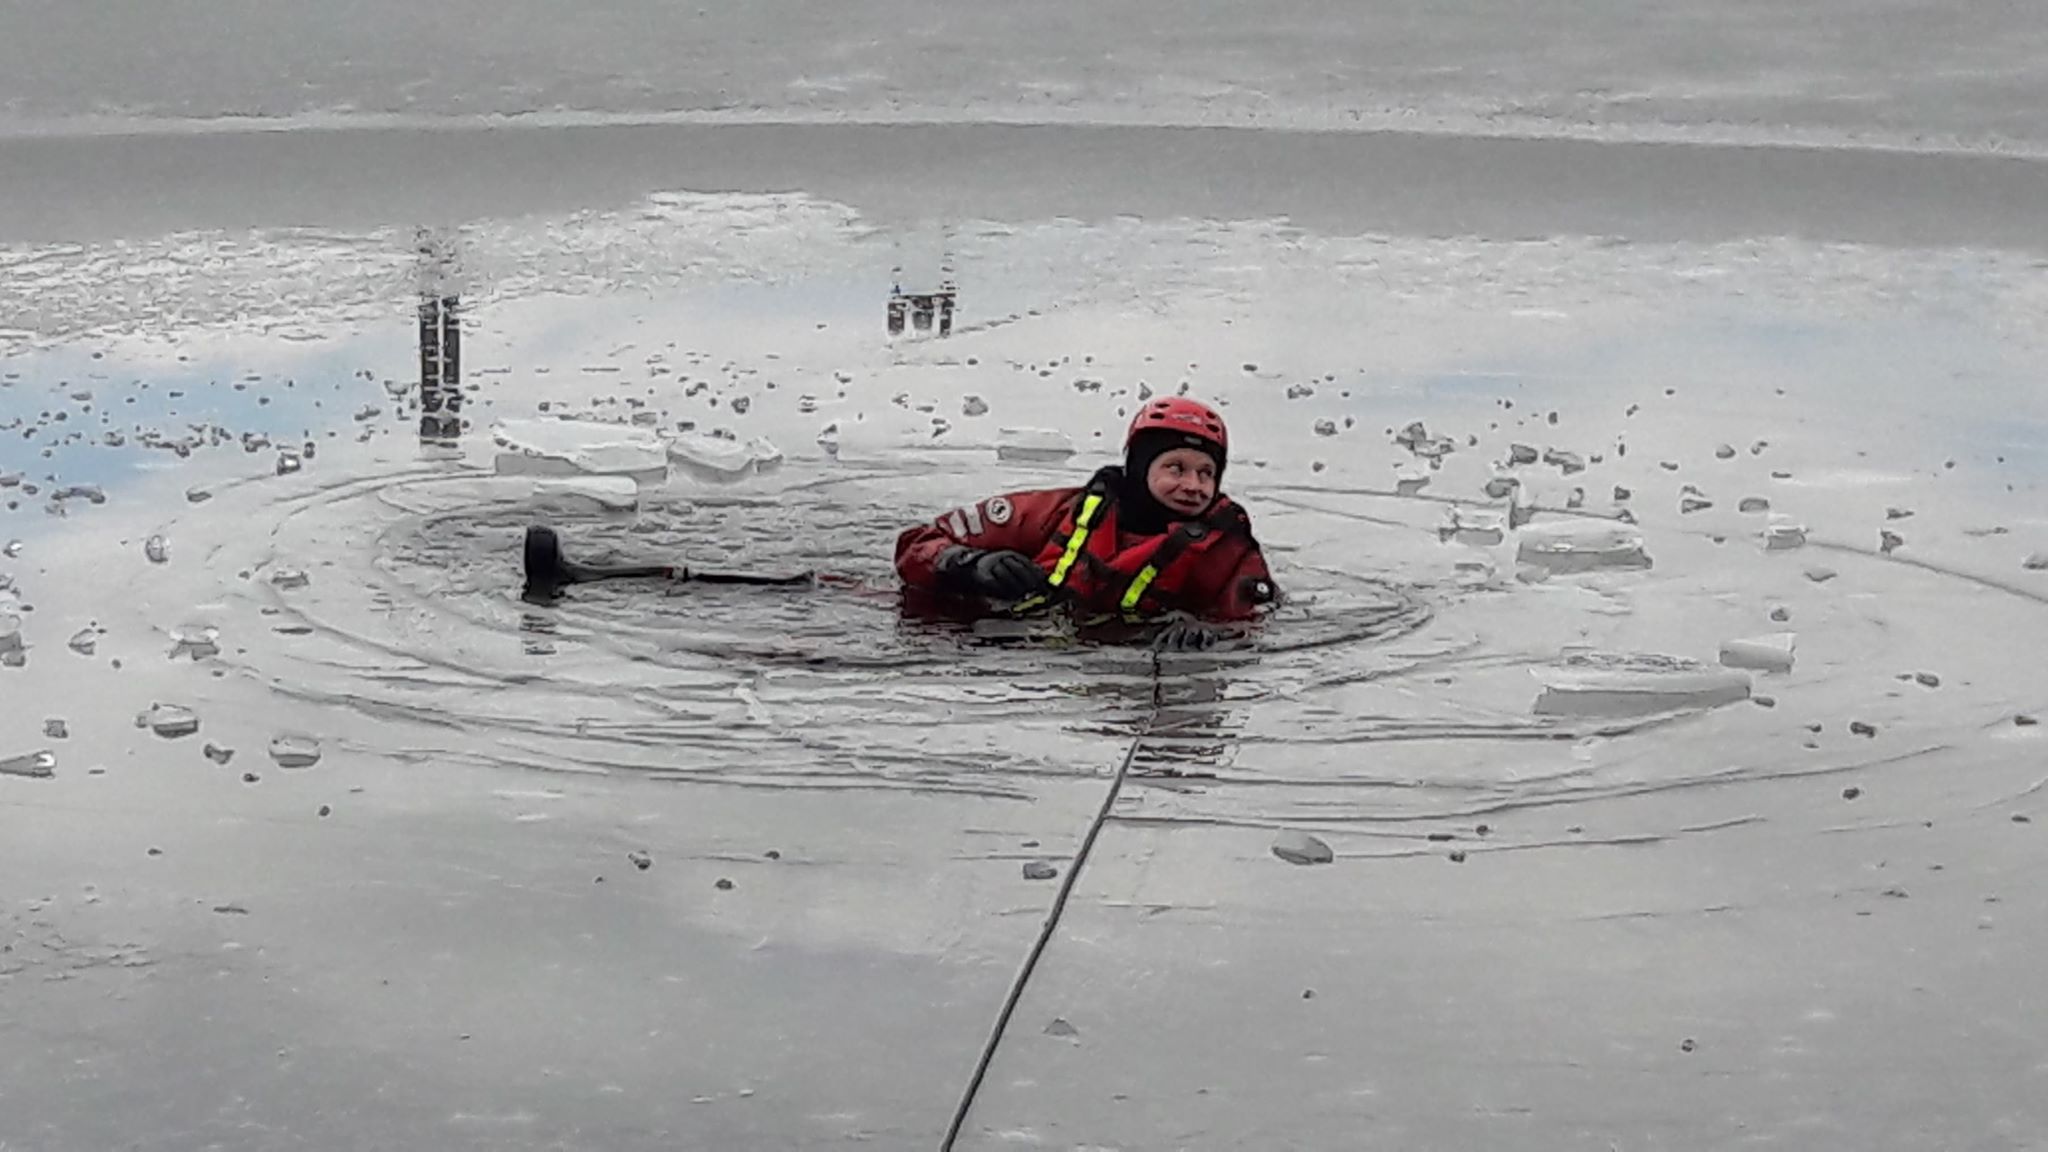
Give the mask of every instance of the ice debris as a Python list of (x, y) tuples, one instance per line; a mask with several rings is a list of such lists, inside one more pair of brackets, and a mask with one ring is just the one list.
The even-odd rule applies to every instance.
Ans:
[(1506, 534), (1506, 517), (1498, 513), (1460, 509), (1453, 509), (1451, 519), (1438, 529), (1439, 540), (1446, 542), (1454, 542), (1475, 546), (1493, 546), (1503, 542)]
[(196, 661), (212, 657), (219, 654), (219, 629), (209, 625), (186, 625), (172, 629), (170, 634), (174, 644), (168, 656), (173, 660), (183, 657)]
[(962, 415), (966, 418), (976, 418), (987, 414), (990, 410), (988, 403), (981, 397), (977, 395), (968, 395), (963, 398), (962, 409)]
[(1720, 645), (1719, 660), (1724, 667), (1773, 672), (1788, 672), (1793, 668), (1797, 634), (1790, 632), (1777, 632), (1754, 637), (1730, 639)]
[(1022, 875), (1024, 879), (1032, 881), (1044, 881), (1054, 879), (1058, 874), (1057, 868), (1049, 862), (1038, 860), (1025, 862), (1022, 868)]
[(1431, 436), (1422, 421), (1413, 421), (1395, 435), (1395, 442), (1419, 457), (1436, 462), (1455, 451), (1455, 443), (1445, 436)]
[(168, 562), (168, 545), (166, 539), (161, 535), (152, 535), (145, 541), (144, 552), (147, 559), (153, 563), (160, 564)]
[(281, 590), (295, 590), (307, 587), (310, 582), (309, 576), (302, 570), (294, 568), (280, 568), (273, 571), (270, 577), (270, 584)]

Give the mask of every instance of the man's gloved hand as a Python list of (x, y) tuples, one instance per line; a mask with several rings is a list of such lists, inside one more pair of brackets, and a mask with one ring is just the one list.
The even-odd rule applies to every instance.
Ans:
[(947, 549), (939, 558), (936, 566), (942, 574), (994, 599), (1020, 600), (1048, 589), (1050, 585), (1046, 575), (1029, 557), (1012, 550), (988, 551), (962, 546)]
[(1172, 620), (1153, 641), (1153, 650), (1160, 652), (1184, 652), (1208, 650), (1234, 634), (1232, 630), (1224, 626), (1210, 624), (1188, 617)]

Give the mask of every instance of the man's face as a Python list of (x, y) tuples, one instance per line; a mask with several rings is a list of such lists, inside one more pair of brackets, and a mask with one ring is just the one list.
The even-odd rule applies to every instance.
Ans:
[(1216, 494), (1216, 465), (1208, 454), (1193, 447), (1180, 447), (1164, 452), (1154, 459), (1148, 469), (1146, 479), (1148, 490), (1154, 498), (1174, 513), (1189, 518), (1201, 516), (1211, 506)]

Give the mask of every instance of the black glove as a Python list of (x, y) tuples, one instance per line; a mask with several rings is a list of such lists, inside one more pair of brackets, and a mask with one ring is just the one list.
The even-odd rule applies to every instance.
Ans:
[(1152, 646), (1155, 651), (1166, 652), (1204, 651), (1211, 648), (1232, 635), (1231, 630), (1222, 626), (1209, 624), (1190, 618), (1180, 618), (1169, 623), (1154, 640)]
[(991, 598), (1015, 601), (1045, 591), (1050, 587), (1046, 574), (1029, 558), (1015, 550), (987, 551), (956, 545), (940, 555), (936, 567), (941, 574)]

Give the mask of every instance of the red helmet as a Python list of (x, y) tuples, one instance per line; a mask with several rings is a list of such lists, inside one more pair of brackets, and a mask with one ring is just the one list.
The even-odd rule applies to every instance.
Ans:
[(1126, 452), (1140, 432), (1150, 429), (1161, 429), (1197, 436), (1212, 442), (1227, 455), (1228, 449), (1228, 433), (1221, 416), (1212, 408), (1196, 400), (1177, 396), (1156, 398), (1143, 404), (1134, 417), (1128, 429), (1125, 444)]

